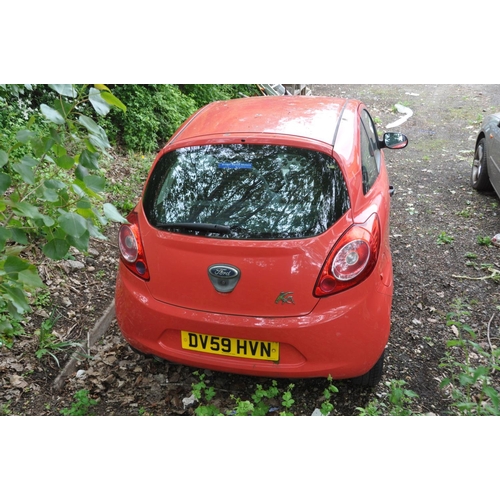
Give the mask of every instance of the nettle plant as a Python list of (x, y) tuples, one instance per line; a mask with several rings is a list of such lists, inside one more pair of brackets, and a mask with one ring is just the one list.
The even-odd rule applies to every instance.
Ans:
[[(23, 127), (16, 124), (17, 132), (0, 133), (0, 310), (5, 312), (0, 323), (0, 345), (13, 329), (13, 324), (30, 310), (29, 293), (44, 286), (37, 272), (36, 263), (41, 251), (45, 257), (55, 260), (65, 259), (72, 246), (81, 251), (87, 251), (90, 238), (105, 238), (100, 230), (109, 220), (123, 222), (123, 218), (112, 204), (104, 203), (105, 177), (99, 163), (100, 156), (107, 155), (110, 147), (106, 133), (89, 114), (106, 115), (113, 106), (125, 112), (126, 108), (103, 84), (94, 86), (65, 84), (59, 85), (49, 85), (57, 98), (50, 104), (41, 104), (38, 109), (30, 109)], [(0, 85), (0, 97), (4, 101), (18, 102), (21, 95), (33, 89), (29, 86)]]

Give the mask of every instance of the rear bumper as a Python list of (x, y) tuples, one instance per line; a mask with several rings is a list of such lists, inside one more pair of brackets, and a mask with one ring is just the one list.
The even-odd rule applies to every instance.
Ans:
[[(376, 273), (355, 288), (334, 296), (321, 299), (315, 309), (307, 316), (268, 318), (217, 314), (185, 309), (157, 301), (151, 296), (145, 283), (133, 275), (120, 264), (116, 287), (116, 314), (118, 323), (124, 337), (133, 347), (143, 352), (161, 357), (173, 362), (195, 367), (255, 376), (296, 378), (323, 377), (331, 375), (334, 380), (356, 377), (367, 373), (375, 364), (384, 350), (389, 337), (392, 296), (392, 278), (388, 287), (383, 281)], [(185, 350), (181, 345), (181, 330), (220, 337), (256, 340), (280, 343), (280, 358), (278, 362), (231, 357)]]

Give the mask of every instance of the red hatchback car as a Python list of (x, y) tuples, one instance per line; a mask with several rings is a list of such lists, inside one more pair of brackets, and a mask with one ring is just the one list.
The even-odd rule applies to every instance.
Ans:
[(389, 337), (393, 284), (392, 262), (389, 244), (390, 190), (382, 148), (398, 149), (407, 146), (408, 139), (401, 133), (386, 133), (381, 141), (366, 107), (360, 101), (314, 96), (250, 97), (208, 104), (187, 120), (158, 154), (145, 185), (142, 198), (120, 230), (119, 241), (121, 256), (116, 288), (116, 316), (123, 335), (133, 348), (174, 362), (196, 367), (249, 375), (295, 378), (331, 376), (335, 379), (352, 379), (364, 385), (376, 385), (382, 376), (384, 352)]

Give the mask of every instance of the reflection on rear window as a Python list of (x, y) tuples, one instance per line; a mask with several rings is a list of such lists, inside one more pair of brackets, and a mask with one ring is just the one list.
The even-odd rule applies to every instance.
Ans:
[[(344, 214), (349, 207), (348, 193), (341, 171), (333, 158), (316, 151), (283, 146), (269, 145), (230, 144), (201, 146), (179, 149), (165, 154), (158, 162), (151, 176), (145, 192), (144, 205), (146, 216), (153, 226), (197, 235), (196, 224), (204, 225), (204, 234), (214, 237), (244, 239), (273, 239), (310, 237), (322, 233)], [(223, 232), (211, 232), (206, 230), (206, 225), (226, 226), (228, 230)]]

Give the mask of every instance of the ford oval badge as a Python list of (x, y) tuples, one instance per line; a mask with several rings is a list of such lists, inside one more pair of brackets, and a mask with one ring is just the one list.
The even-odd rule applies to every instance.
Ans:
[(226, 265), (214, 265), (210, 266), (208, 272), (213, 276), (217, 278), (236, 278), (240, 273), (238, 269), (232, 266)]
[(241, 274), (240, 270), (234, 266), (225, 264), (214, 264), (208, 268), (208, 272), (209, 278), (216, 290), (223, 293), (231, 292), (235, 287), (240, 278)]

